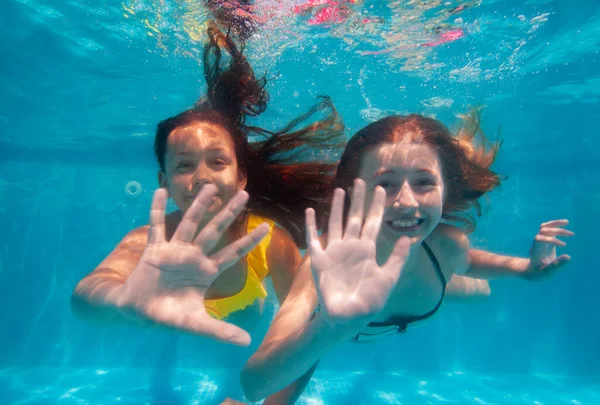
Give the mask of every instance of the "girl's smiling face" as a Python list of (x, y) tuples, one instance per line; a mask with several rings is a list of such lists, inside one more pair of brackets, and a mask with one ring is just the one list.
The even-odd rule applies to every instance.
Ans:
[(440, 161), (437, 152), (431, 147), (425, 144), (408, 141), (393, 143), (384, 143), (366, 153), (362, 161), (359, 177), (367, 183), (367, 206), (370, 206), (374, 188), (379, 185), (387, 192), (386, 207), (378, 243), (385, 243), (393, 246), (402, 235), (410, 238), (412, 244), (421, 243), (441, 221), (445, 188)]
[(213, 203), (208, 210), (209, 217), (215, 216), (238, 191), (245, 188), (247, 178), (239, 173), (234, 143), (228, 131), (222, 126), (203, 121), (177, 128), (169, 136), (167, 142), (167, 149), (165, 157), (165, 173), (161, 172), (159, 178), (161, 186), (167, 189), (177, 205), (183, 211), (187, 210), (204, 184), (213, 184), (218, 190)]

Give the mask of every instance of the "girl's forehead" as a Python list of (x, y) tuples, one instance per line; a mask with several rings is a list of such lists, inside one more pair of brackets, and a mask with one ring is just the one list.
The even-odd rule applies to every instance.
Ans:
[(408, 171), (427, 170), (435, 173), (441, 170), (437, 151), (429, 145), (407, 141), (385, 143), (380, 145), (366, 153), (362, 162), (362, 173), (368, 175), (372, 175), (383, 169), (395, 169), (401, 171)]
[(171, 133), (168, 139), (169, 150), (173, 152), (182, 150), (189, 151), (199, 151), (216, 148), (233, 150), (234, 146), (233, 141), (228, 131), (222, 126), (206, 122), (198, 122), (177, 128)]

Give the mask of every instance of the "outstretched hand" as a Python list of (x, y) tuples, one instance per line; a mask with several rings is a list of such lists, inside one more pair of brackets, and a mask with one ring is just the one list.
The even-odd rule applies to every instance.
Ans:
[(262, 224), (250, 233), (213, 254), (209, 254), (231, 224), (244, 208), (248, 199), (248, 194), (244, 191), (239, 191), (218, 214), (201, 229), (199, 229), (217, 191), (216, 187), (205, 184), (183, 217), (171, 239), (167, 241), (165, 237), (165, 210), (168, 192), (164, 189), (159, 189), (154, 193), (150, 215), (150, 228), (148, 238), (148, 243), (140, 261), (124, 285), (119, 300), (119, 306), (141, 318), (149, 321), (229, 343), (246, 346), (250, 344), (250, 336), (246, 331), (234, 325), (211, 317), (206, 311), (204, 305), (204, 296), (211, 283), (225, 270), (230, 267), (255, 247), (268, 232), (268, 225)]
[(535, 236), (533, 244), (530, 250), (530, 265), (524, 277), (529, 280), (538, 280), (550, 277), (571, 260), (569, 255), (563, 254), (557, 257), (556, 246), (563, 247), (568, 245), (557, 237), (572, 237), (574, 233), (563, 228), (570, 222), (567, 220), (554, 220), (541, 224), (539, 233)]
[(314, 210), (308, 208), (306, 215), (308, 249), (311, 259), (311, 266), (323, 317), (330, 325), (341, 324), (352, 325), (352, 329), (362, 329), (377, 313), (382, 310), (398, 280), (409, 253), (410, 241), (405, 236), (398, 240), (387, 262), (380, 267), (376, 260), (376, 243), (384, 212), (385, 192), (380, 186), (375, 189), (372, 204), (365, 219), (364, 214), (366, 183), (356, 179), (352, 193), (352, 199), (345, 229), (343, 229), (344, 190), (335, 189), (330, 215), (327, 238), (327, 246), (323, 248), (318, 237)]

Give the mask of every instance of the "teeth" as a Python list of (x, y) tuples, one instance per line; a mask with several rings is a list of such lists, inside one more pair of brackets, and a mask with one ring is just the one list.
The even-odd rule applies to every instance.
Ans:
[(392, 221), (392, 225), (396, 227), (412, 227), (417, 225), (418, 224), (418, 220), (416, 219), (412, 219), (414, 220), (398, 220)]

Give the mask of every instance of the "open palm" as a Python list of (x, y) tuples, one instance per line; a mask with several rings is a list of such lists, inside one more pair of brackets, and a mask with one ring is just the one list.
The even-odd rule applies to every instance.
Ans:
[(268, 231), (268, 225), (263, 224), (250, 233), (211, 256), (208, 254), (222, 236), (224, 232), (244, 208), (248, 198), (247, 192), (239, 191), (223, 209), (198, 232), (199, 226), (216, 193), (216, 188), (211, 185), (205, 185), (183, 217), (172, 238), (168, 242), (165, 237), (165, 211), (167, 196), (166, 190), (160, 189), (156, 191), (153, 198), (148, 243), (140, 261), (124, 285), (119, 300), (120, 306), (135, 313), (135, 315), (156, 323), (223, 341), (240, 345), (247, 345), (251, 342), (248, 333), (234, 325), (215, 319), (206, 313), (204, 305), (204, 297), (207, 289), (220, 273), (227, 269), (256, 246)]
[(363, 216), (366, 184), (361, 180), (357, 180), (353, 189), (352, 200), (345, 230), (343, 233), (343, 219), (344, 192), (340, 188), (335, 191), (333, 199), (327, 237), (327, 245), (324, 250), (318, 238), (314, 210), (308, 209), (306, 217), (308, 247), (311, 259), (311, 265), (323, 316), (329, 324), (351, 323), (363, 326), (382, 310), (398, 280), (409, 253), (410, 242), (408, 238), (399, 238), (387, 262), (382, 266), (378, 265), (376, 259), (376, 240), (381, 226), (384, 209), (385, 191), (380, 187), (376, 188), (369, 213), (363, 223)]

